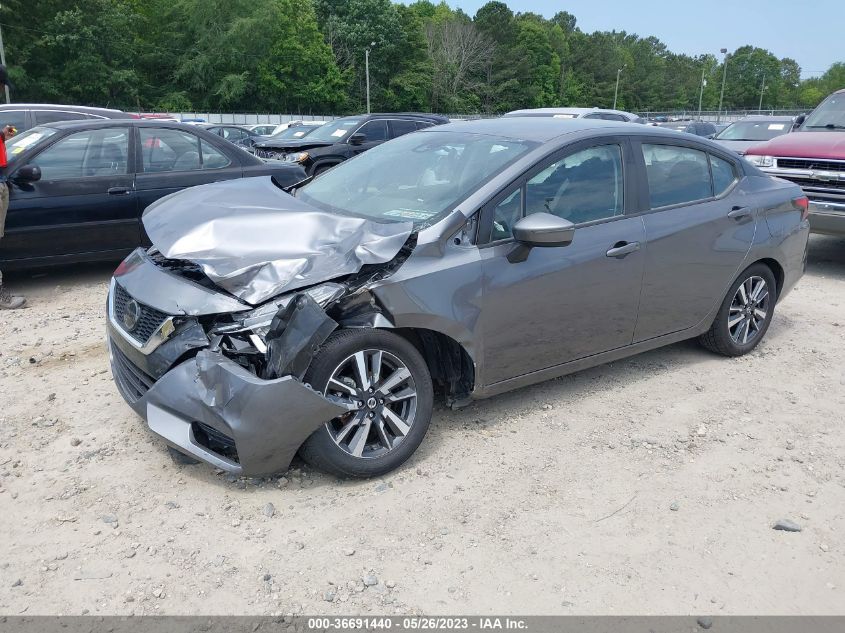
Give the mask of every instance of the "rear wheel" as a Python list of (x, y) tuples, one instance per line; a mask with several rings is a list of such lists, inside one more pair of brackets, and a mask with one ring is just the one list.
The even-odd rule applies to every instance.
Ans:
[(738, 356), (746, 354), (755, 348), (763, 338), (771, 322), (777, 297), (776, 281), (770, 267), (759, 263), (751, 266), (742, 273), (730, 288), (709, 331), (699, 338), (703, 346), (712, 351), (727, 356)]
[(422, 356), (410, 342), (390, 332), (372, 329), (336, 331), (327, 341), (306, 374), (305, 379), (316, 390), (331, 398), (341, 400), (350, 408), (348, 412), (328, 422), (310, 436), (300, 450), (302, 458), (320, 469), (342, 477), (369, 477), (381, 475), (396, 468), (409, 458), (421, 443), (430, 423), (433, 404), (433, 390), (430, 376)]

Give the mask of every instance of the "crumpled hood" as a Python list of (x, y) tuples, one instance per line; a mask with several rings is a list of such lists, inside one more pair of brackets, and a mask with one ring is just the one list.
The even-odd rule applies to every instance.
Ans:
[(321, 211), (284, 192), (275, 185), (270, 177), (240, 179), (189, 188), (163, 198), (148, 207), (143, 215), (143, 223), (150, 240), (166, 258), (190, 261), (198, 265), (213, 282), (236, 297), (254, 305), (280, 294), (358, 271), (363, 265), (384, 263), (393, 259), (411, 234), (413, 223), (382, 223)]

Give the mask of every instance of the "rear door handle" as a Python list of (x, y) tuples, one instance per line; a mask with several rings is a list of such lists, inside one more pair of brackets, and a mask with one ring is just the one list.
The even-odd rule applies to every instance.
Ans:
[(733, 218), (735, 219), (744, 217), (750, 215), (753, 211), (748, 207), (744, 207), (734, 206), (731, 211), (727, 214), (729, 218)]
[(130, 189), (126, 187), (112, 187), (107, 190), (108, 195), (127, 195), (131, 193)]
[(639, 241), (630, 242), (626, 242), (618, 242), (606, 252), (607, 257), (622, 258), (633, 252), (640, 250), (641, 245)]

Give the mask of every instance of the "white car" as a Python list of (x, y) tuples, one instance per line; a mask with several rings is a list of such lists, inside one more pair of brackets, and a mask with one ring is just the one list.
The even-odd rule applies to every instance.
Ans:
[(268, 123), (264, 124), (257, 124), (246, 126), (244, 126), (262, 136), (272, 136), (285, 130), (292, 126), (319, 126), (325, 124), (327, 121), (291, 121), (291, 122), (279, 124), (272, 124)]
[(564, 119), (574, 119), (579, 118), (641, 123), (645, 122), (642, 118), (635, 114), (629, 112), (610, 109), (570, 107), (572, 108), (544, 108), (516, 110), (505, 114), (504, 117), (548, 117)]

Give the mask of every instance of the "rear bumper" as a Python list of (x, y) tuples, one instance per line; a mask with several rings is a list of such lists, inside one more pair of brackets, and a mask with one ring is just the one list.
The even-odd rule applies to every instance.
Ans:
[(810, 213), (809, 218), (812, 232), (838, 236), (845, 236), (845, 203), (811, 200), (809, 209)]
[(201, 349), (193, 358), (176, 365), (157, 380), (137, 371), (129, 356), (132, 352), (122, 348), (122, 339), (110, 332), (109, 347), (112, 372), (120, 393), (137, 414), (145, 420), (150, 430), (180, 452), (236, 475), (265, 475), (285, 470), (303, 442), (324, 423), (344, 413), (346, 409), (332, 402), (291, 376), (270, 380), (261, 379), (219, 353)]

